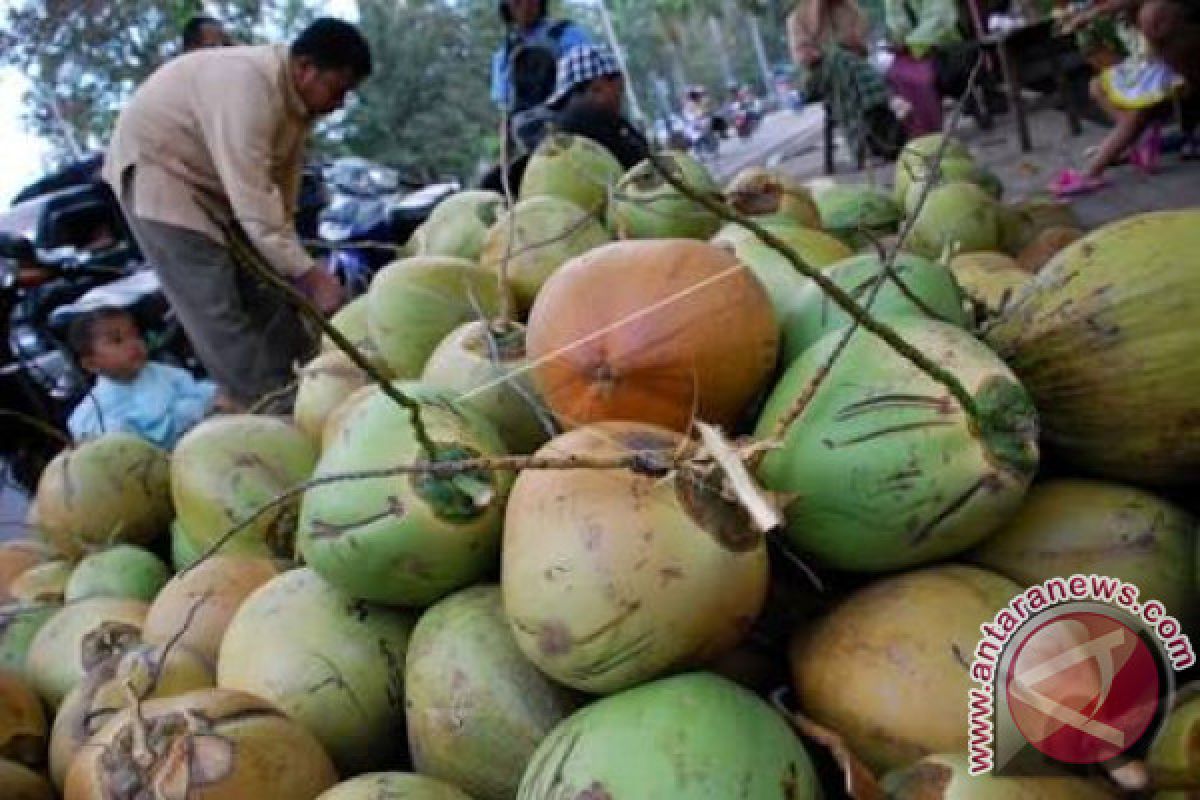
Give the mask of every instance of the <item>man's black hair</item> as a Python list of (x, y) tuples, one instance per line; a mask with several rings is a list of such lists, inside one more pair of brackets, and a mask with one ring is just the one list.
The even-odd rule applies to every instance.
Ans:
[[(499, 5), (499, 12), (506, 26), (511, 26), (514, 22), (509, 4), (509, 0), (500, 0)], [(548, 0), (540, 0), (536, 20), (541, 20), (548, 14)]]
[(199, 47), (202, 42), (203, 29), (207, 25), (223, 26), (221, 22), (217, 19), (208, 15), (198, 14), (191, 17), (184, 26), (182, 32), (182, 48), (186, 51)]
[(349, 69), (358, 80), (366, 79), (372, 72), (372, 59), (368, 42), (354, 25), (336, 18), (324, 17), (317, 19), (301, 32), (290, 46), (291, 57), (306, 57), (320, 69), (342, 70)]
[(95, 329), (98, 323), (104, 320), (128, 317), (132, 317), (132, 313), (125, 309), (113, 307), (107, 307), (94, 310), (80, 315), (71, 320), (66, 332), (66, 341), (71, 352), (78, 361), (90, 355), (94, 344), (95, 334)]

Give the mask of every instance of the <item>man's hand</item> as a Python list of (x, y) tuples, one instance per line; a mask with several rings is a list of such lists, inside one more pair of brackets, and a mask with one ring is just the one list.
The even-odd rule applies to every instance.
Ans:
[(314, 304), (322, 313), (328, 315), (340, 308), (344, 301), (344, 291), (337, 279), (323, 268), (318, 265), (301, 274), (295, 280), (296, 285)]

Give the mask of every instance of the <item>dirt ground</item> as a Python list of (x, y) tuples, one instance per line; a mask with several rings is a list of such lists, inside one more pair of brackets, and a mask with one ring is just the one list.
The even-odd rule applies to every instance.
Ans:
[[(997, 174), (1004, 183), (1006, 200), (1019, 200), (1038, 195), (1048, 195), (1045, 188), (1058, 169), (1067, 166), (1081, 168), (1086, 165), (1085, 149), (1099, 142), (1108, 129), (1084, 120), (1082, 135), (1070, 136), (1064, 114), (1054, 110), (1040, 110), (1029, 116), (1033, 150), (1027, 154), (1020, 151), (1012, 114), (997, 116), (993, 130), (981, 131), (968, 119), (960, 124), (959, 135), (968, 145), (977, 160)], [(1105, 190), (1073, 200), (1073, 204), (1082, 222), (1090, 228), (1139, 212), (1200, 205), (1200, 161), (1182, 161), (1175, 153), (1165, 153), (1158, 173), (1148, 177), (1130, 166), (1118, 166), (1106, 173), (1111, 183)], [(824, 177), (823, 156), (819, 137), (809, 135), (795, 141), (791, 147), (772, 154), (770, 160), (789, 173), (803, 180)], [(865, 173), (855, 171), (844, 148), (839, 146), (837, 171), (833, 178), (840, 183), (866, 182), (872, 178)], [(893, 167), (888, 164), (873, 168), (874, 183), (891, 184)]]

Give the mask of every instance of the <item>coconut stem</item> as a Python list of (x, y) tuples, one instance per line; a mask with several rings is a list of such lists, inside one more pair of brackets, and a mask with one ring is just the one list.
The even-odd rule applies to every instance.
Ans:
[(225, 219), (212, 208), (205, 205), (204, 210), (226, 236), (234, 262), (246, 269), (279, 291), (309, 319), (315, 323), (356, 365), (366, 373), (385, 395), (409, 412), (415, 437), (428, 458), (435, 458), (438, 451), (425, 426), (419, 403), (400, 391), (334, 326), (324, 316), (305, 296), (267, 264), (237, 224)]
[[(761, 241), (786, 258), (794, 268), (815, 282), (823, 293), (861, 326), (880, 338), (917, 368), (942, 385), (951, 393), (970, 417), (978, 422), (979, 410), (970, 393), (952, 373), (935, 363), (910, 344), (886, 324), (880, 321), (819, 270), (806, 263), (790, 245), (755, 221), (730, 209), (724, 202), (719, 202), (694, 189), (672, 174), (670, 168), (656, 152), (650, 152), (649, 159), (662, 176), (680, 193), (703, 206), (723, 220), (735, 223), (751, 231)], [(899, 252), (912, 226), (909, 220), (892, 254)], [(979, 69), (978, 61), (972, 72), (964, 98), (968, 95), (974, 85)], [(913, 219), (923, 206), (929, 186), (922, 191)], [(961, 98), (952, 117), (952, 124), (957, 122), (963, 103)], [(944, 139), (935, 157), (939, 163), (947, 148)]]
[(783, 521), (780, 511), (767, 497), (748, 472), (741, 456), (725, 439), (717, 428), (708, 423), (697, 421), (696, 425), (708, 453), (723, 471), (729, 487), (761, 533), (768, 534), (782, 527)]

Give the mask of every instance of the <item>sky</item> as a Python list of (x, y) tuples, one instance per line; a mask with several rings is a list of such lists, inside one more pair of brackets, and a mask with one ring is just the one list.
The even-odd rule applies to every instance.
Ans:
[[(17, 191), (43, 174), (48, 150), (44, 143), (25, 129), (22, 118), (23, 113), (22, 96), (28, 89), (29, 83), (18, 70), (11, 68), (0, 69), (0, 209), (6, 208)], [(356, 0), (328, 0), (318, 6), (322, 13), (353, 20), (357, 17)], [(12, 5), (11, 0), (0, 0), (0, 14)]]

